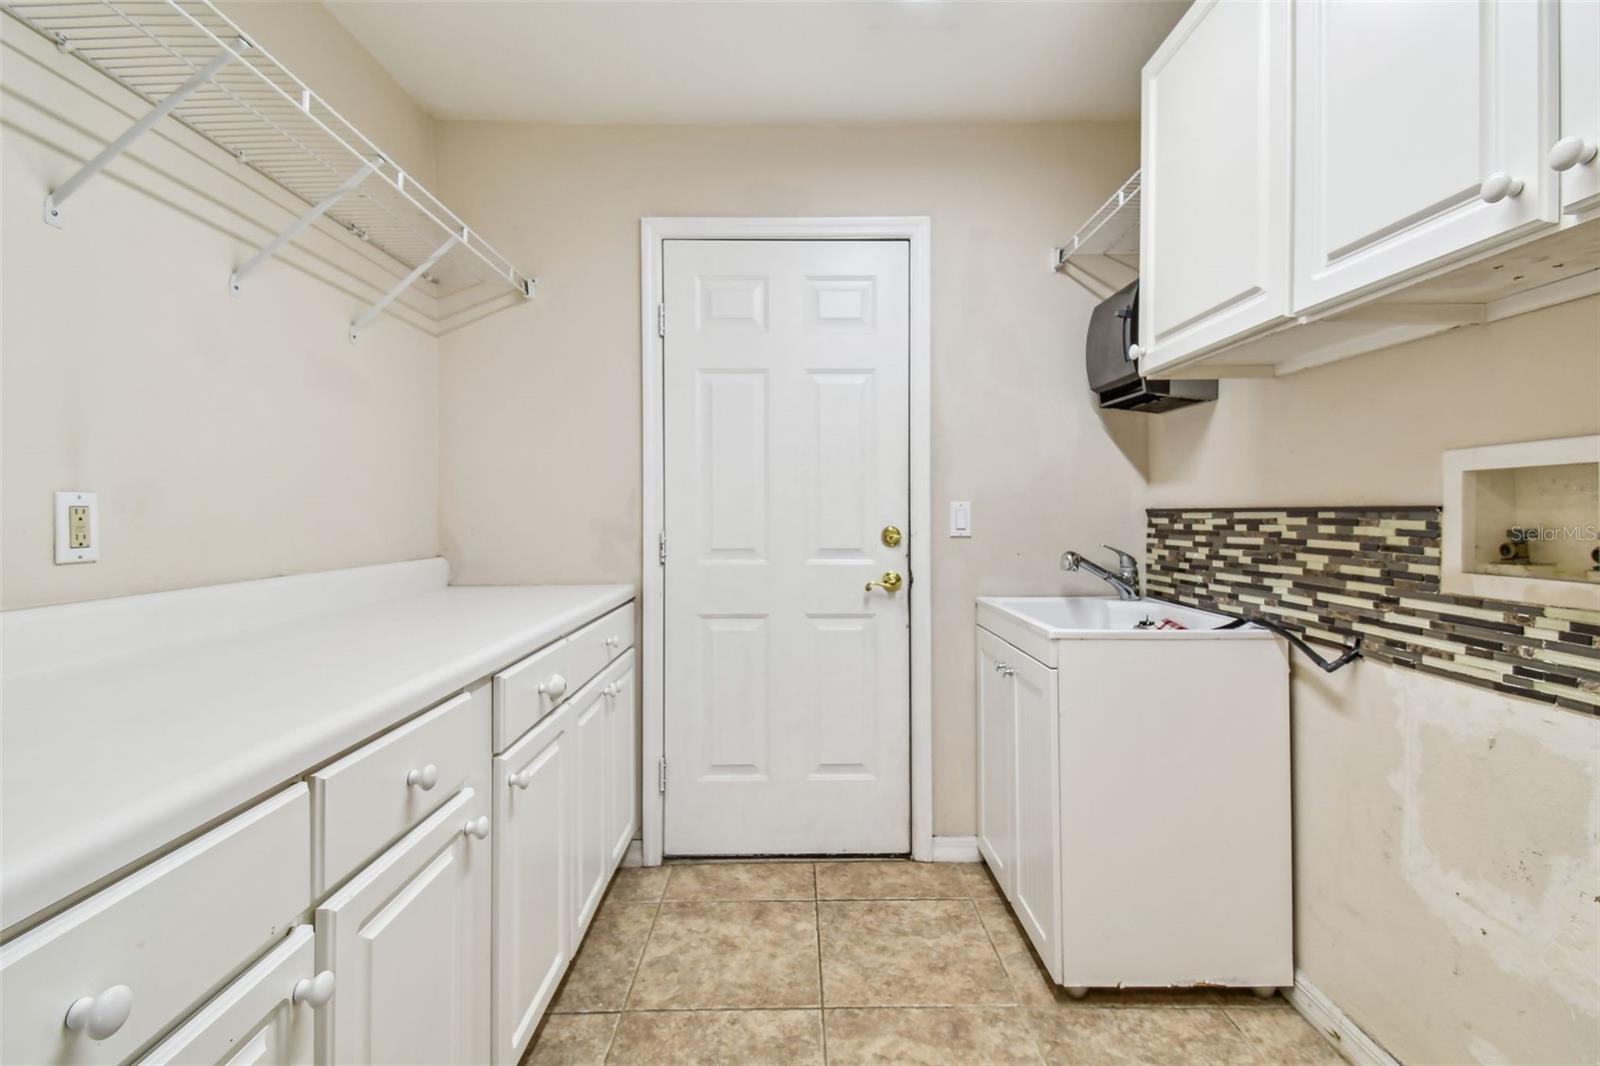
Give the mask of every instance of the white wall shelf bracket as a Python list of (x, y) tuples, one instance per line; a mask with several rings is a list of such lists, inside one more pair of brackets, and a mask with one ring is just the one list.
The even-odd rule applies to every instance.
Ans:
[(317, 203), (232, 274), (229, 280), (230, 291), (236, 296), (240, 293), (243, 280), (258, 267), (270, 259), (287, 244), (319, 218), (347, 194), (355, 189), (385, 161), (380, 157), (370, 160), (348, 178), (330, 195)]
[[(226, 65), (238, 57), (236, 52), (224, 46), (223, 50), (214, 56), (188, 79), (156, 104), (143, 116), (64, 182), (51, 191), (44, 202), (44, 221), (58, 229), (63, 225), (61, 211), (65, 201), (106, 166), (125, 151), (136, 139), (165, 117), (195, 91), (208, 83)], [(240, 37), (236, 45), (241, 51), (250, 48), (249, 42)]]
[(350, 343), (355, 344), (360, 332), (413, 284), (422, 277), (452, 248), (466, 237), (466, 230), (460, 234), (451, 236), (431, 254), (414, 268), (410, 273), (392, 288), (376, 303), (351, 323), (349, 333)]

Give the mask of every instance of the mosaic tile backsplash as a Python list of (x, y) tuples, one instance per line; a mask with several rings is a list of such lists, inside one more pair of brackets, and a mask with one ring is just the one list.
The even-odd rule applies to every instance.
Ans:
[(1447, 595), (1440, 592), (1440, 508), (1310, 508), (1148, 511), (1146, 586), (1150, 595), (1196, 606), (1264, 616), (1294, 630), (1310, 642), (1343, 645), (1359, 634), (1364, 658), (1533, 699), (1589, 714), (1600, 714), (1600, 612)]

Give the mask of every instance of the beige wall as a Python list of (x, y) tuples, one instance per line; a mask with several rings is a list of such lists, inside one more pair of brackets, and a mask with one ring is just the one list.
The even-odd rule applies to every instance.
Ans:
[[(845, 127), (817, 128), (549, 127), (444, 123), (440, 143), (442, 194), (472, 216), (497, 219), (496, 244), (541, 280), (533, 305), (446, 335), (441, 344), (441, 531), (457, 580), (466, 583), (640, 580), (639, 220), (648, 215), (930, 215), (933, 229), (933, 342), (934, 658), (935, 832), (963, 836), (974, 831), (973, 599), (980, 594), (1095, 590), (1093, 581), (1070, 583), (1056, 566), (1063, 548), (1140, 544), (1144, 428), (1136, 415), (1101, 418), (1083, 387), (1080, 343), (1092, 298), (1048, 269), (1048, 252), (1134, 168), (1138, 143), (1132, 126)], [(953, 541), (941, 535), (949, 499), (973, 500), (975, 537)]]
[[(1600, 1060), (1600, 918), (1600, 720), (1401, 669), (1366, 662), (1329, 677), (1297, 660), (1293, 685), (1297, 964), (1318, 987), (1403, 1062), (1592, 1062)], [(1449, 448), (1600, 432), (1600, 297), (1484, 326), (1474, 327), (1280, 379), (1224, 382), (1219, 402), (1150, 421), (1151, 506), (1213, 506), (1440, 503), (1440, 452)]]
[(317, 93), (399, 165), (431, 189), (436, 179), (436, 123), (327, 9), (319, 0), (221, 0), (217, 6), (262, 48)]
[[(304, 207), (168, 120), (69, 201), (65, 229), (42, 222), (42, 197), (142, 112), (143, 104), (9, 19), (0, 16), (0, 230), (0, 507), (3, 523), (0, 605), (13, 608), (428, 556), (437, 553), (437, 343), (431, 335), (389, 318), (352, 348), (346, 324), (397, 268), (319, 229), (255, 275), (237, 300), (226, 289), (230, 270)], [(96, 564), (56, 567), (52, 560), (52, 493), (59, 488), (98, 491), (102, 555)], [(399, 110), (392, 127), (423, 129), (421, 111), (393, 100), (370, 113)], [(427, 145), (408, 149), (431, 162)]]

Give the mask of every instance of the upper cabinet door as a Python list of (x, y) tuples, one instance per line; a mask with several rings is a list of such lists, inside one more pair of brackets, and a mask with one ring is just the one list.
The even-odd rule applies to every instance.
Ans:
[(1600, 4), (1592, 0), (1561, 0), (1559, 9), (1560, 29), (1560, 119), (1559, 140), (1550, 147), (1547, 164), (1560, 173), (1561, 210), (1570, 215), (1600, 208), (1600, 92)]
[(1556, 219), (1556, 179), (1545, 158), (1552, 144), (1556, 113), (1555, 6), (1551, 0), (1402, 0), (1380, 4), (1301, 0), (1295, 6), (1295, 311), (1312, 309), (1427, 267), (1441, 265)]
[(1147, 373), (1225, 341), (1236, 339), (1282, 320), (1289, 313), (1291, 28), (1293, 8), (1284, 3), (1196, 2), (1144, 68), (1142, 90), (1141, 273), (1139, 339)]

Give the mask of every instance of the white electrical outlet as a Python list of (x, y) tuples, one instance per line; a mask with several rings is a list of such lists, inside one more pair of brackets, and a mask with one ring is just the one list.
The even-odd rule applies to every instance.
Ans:
[(59, 491), (54, 494), (55, 508), (54, 535), (56, 564), (92, 563), (98, 560), (100, 545), (98, 523), (97, 495), (89, 492)]

